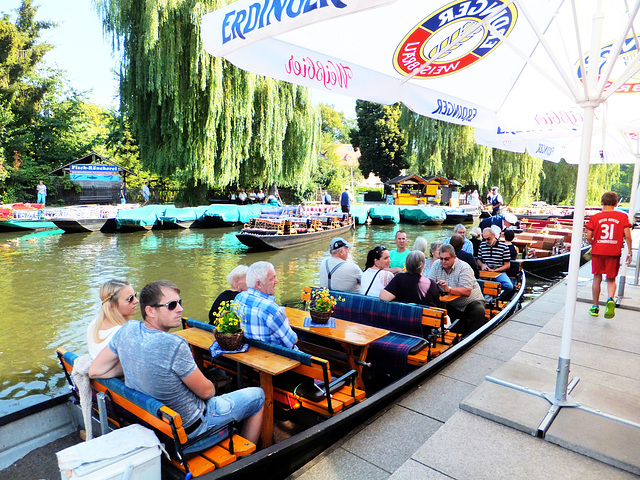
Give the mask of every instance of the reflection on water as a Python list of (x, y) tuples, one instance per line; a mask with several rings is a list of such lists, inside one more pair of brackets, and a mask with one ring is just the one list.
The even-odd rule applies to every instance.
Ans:
[[(265, 260), (275, 264), (279, 281), (276, 297), (279, 304), (299, 301), (302, 287), (317, 283), (317, 274), (321, 260), (327, 253), (328, 241), (280, 251), (252, 252), (235, 239), (236, 228), (215, 229), (173, 230), (120, 234), (62, 234), (47, 232), (31, 235), (0, 234), (0, 260), (2, 267), (0, 278), (0, 373), (0, 416), (64, 391), (66, 383), (55, 355), (55, 348), (61, 346), (80, 354), (86, 353), (86, 325), (96, 316), (100, 303), (98, 293), (99, 285), (112, 278), (126, 278), (139, 291), (147, 282), (168, 278), (181, 288), (185, 315), (198, 319), (206, 320), (211, 303), (218, 293), (227, 288), (226, 276), (235, 266)], [(367, 251), (378, 244), (394, 249), (393, 238), (397, 226), (359, 226), (345, 238), (354, 243), (353, 257), (363, 268)], [(403, 225), (412, 243), (416, 236), (423, 235), (428, 241), (441, 240), (452, 233), (451, 226), (431, 227)]]

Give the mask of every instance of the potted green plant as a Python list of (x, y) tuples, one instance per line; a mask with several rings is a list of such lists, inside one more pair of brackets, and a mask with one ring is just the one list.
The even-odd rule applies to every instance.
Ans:
[(345, 301), (340, 297), (336, 298), (330, 294), (327, 288), (314, 290), (310, 302), (310, 317), (314, 323), (322, 324), (326, 324), (331, 316), (333, 315), (333, 310), (338, 301)]
[(226, 301), (221, 304), (218, 310), (215, 314), (215, 327), (214, 336), (221, 349), (228, 351), (236, 351), (242, 343), (244, 337), (243, 333), (244, 329), (244, 320), (238, 313), (238, 303), (234, 301)]

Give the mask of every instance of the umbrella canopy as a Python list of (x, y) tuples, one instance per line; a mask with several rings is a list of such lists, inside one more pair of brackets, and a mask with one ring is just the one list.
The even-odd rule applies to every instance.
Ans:
[[(592, 135), (605, 124), (624, 129), (638, 123), (640, 102), (640, 64), (638, 31), (640, 0), (350, 0), (241, 0), (202, 18), (202, 40), (210, 54), (223, 57), (242, 69), (290, 82), (384, 104), (403, 103), (419, 114), (444, 121), (497, 131), (498, 126), (509, 131), (546, 130), (580, 132), (580, 152), (566, 304), (555, 394), (550, 419), (566, 404), (571, 340), (577, 293), (577, 284)], [(634, 190), (638, 181), (637, 170), (634, 174)]]
[[(570, 164), (575, 164), (579, 162), (581, 142), (581, 129), (563, 131), (532, 130), (525, 132), (509, 132), (499, 128), (495, 131), (480, 129), (475, 129), (475, 137), (476, 143), (493, 148), (520, 153), (526, 152), (531, 156), (556, 163), (563, 159)], [(635, 164), (638, 134), (634, 132), (623, 132), (614, 128), (604, 132), (594, 132), (589, 153), (589, 164)]]
[[(204, 16), (202, 24), (202, 36), (206, 50), (214, 56), (223, 56), (240, 68), (282, 80), (384, 104), (402, 102), (417, 113), (444, 121), (484, 128), (500, 125), (517, 129), (571, 127), (583, 122), (580, 104), (598, 102), (597, 81), (613, 85), (623, 100), (610, 103), (606, 115), (623, 121), (635, 118), (637, 114), (627, 102), (640, 85), (640, 77), (616, 81), (638, 69), (637, 42), (630, 28), (637, 12), (637, 5), (629, 12), (622, 0), (580, 0), (575, 12), (568, 0), (518, 0), (514, 1), (460, 0), (455, 1), (391, 0), (348, 1), (344, 0), (242, 0)], [(584, 67), (590, 58), (596, 58), (599, 71), (604, 73), (590, 86), (582, 82)], [(596, 114), (601, 118), (606, 114), (601, 107)]]

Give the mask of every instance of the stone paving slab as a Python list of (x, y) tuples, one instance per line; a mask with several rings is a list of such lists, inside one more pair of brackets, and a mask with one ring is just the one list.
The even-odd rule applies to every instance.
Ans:
[(483, 382), (486, 375), (490, 374), (502, 365), (504, 362), (501, 360), (476, 353), (475, 352), (480, 350), (474, 349), (461, 357), (451, 364), (445, 367), (441, 372), (442, 375), (468, 383), (474, 385), (479, 385)]
[(458, 404), (472, 392), (476, 387), (475, 385), (457, 380), (443, 375), (438, 375), (430, 381), (420, 386), (400, 400), (398, 404), (404, 407), (443, 422), (445, 422), (454, 414), (458, 411)]
[[(562, 408), (550, 428), (545, 438), (548, 441), (640, 476), (640, 428), (624, 424), (593, 413), (574, 408)], [(619, 408), (620, 404), (618, 400), (609, 396), (613, 403), (610, 407)], [(635, 409), (637, 413), (637, 396)]]
[[(391, 473), (401, 466), (411, 455), (415, 450), (416, 444), (420, 444), (427, 440), (443, 423), (403, 407), (395, 405), (374, 422), (343, 443), (342, 448), (388, 472)], [(388, 455), (390, 447), (393, 455)]]
[[(538, 427), (546, 415), (551, 405), (546, 399), (489, 381), (485, 381), (460, 404), (460, 409), (500, 423), (534, 436), (537, 434)], [(510, 361), (495, 372), (492, 377), (519, 385), (530, 389), (534, 391), (553, 392), (555, 383), (555, 373)]]
[[(421, 447), (413, 455), (411, 461), (425, 465), (453, 479), (463, 480), (561, 479), (566, 480), (638, 480), (635, 475), (510, 428), (460, 410)], [(412, 469), (401, 469), (390, 477), (394, 480), (415, 480), (420, 477), (410, 477), (404, 473)]]

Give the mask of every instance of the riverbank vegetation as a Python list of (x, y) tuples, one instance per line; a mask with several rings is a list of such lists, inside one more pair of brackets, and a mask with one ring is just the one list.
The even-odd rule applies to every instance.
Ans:
[[(200, 17), (224, 4), (226, 0), (184, 0), (180, 2), (99, 0), (94, 1), (115, 48), (122, 57), (120, 76), (120, 109), (114, 112), (92, 104), (68, 82), (63, 71), (43, 68), (42, 59), (54, 47), (39, 40), (43, 31), (57, 26), (47, 21), (36, 20), (37, 9), (30, 0), (23, 0), (20, 9), (11, 16), (5, 11), (0, 20), (0, 190), (2, 202), (35, 201), (35, 185), (44, 178), (51, 189), (74, 189), (78, 186), (63, 177), (49, 177), (49, 172), (94, 151), (139, 175), (126, 180), (129, 189), (150, 180), (154, 188), (177, 191), (176, 203), (199, 204), (241, 188), (248, 191), (276, 183), (292, 202), (318, 198), (323, 189), (337, 196), (346, 184), (356, 183), (373, 172), (385, 181), (405, 170), (423, 175), (441, 175), (478, 188), (482, 196), (491, 185), (498, 185), (505, 200), (517, 206), (541, 199), (553, 204), (571, 204), (578, 167), (562, 162), (556, 165), (521, 154), (490, 149), (474, 143), (473, 129), (421, 117), (399, 104), (390, 107), (357, 100), (355, 121), (327, 105), (313, 106), (307, 89), (249, 73), (206, 53), (200, 39)], [(597, 204), (602, 191), (613, 188), (628, 198), (632, 166), (591, 166), (588, 202)], [(344, 153), (344, 143), (360, 149), (360, 169)]]

